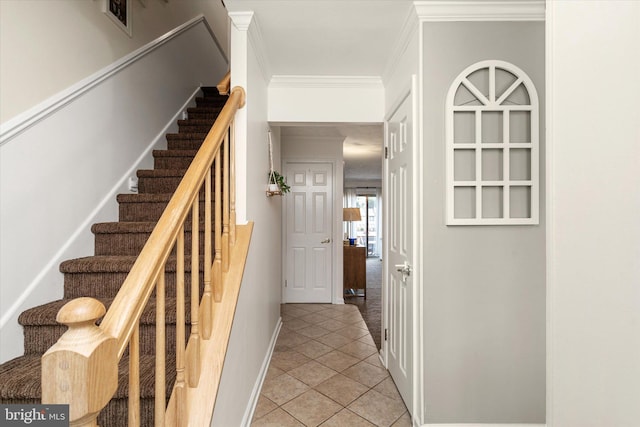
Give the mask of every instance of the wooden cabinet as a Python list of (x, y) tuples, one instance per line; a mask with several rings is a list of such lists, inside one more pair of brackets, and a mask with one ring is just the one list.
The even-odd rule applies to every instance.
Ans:
[[(356, 291), (362, 289), (364, 292), (364, 296), (366, 299), (366, 247), (362, 246), (343, 246), (343, 285), (344, 291), (351, 289)], [(345, 293), (344, 296), (356, 296)]]

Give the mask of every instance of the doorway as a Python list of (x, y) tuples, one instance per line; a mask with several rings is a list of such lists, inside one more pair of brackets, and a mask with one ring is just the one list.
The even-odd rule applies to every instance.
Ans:
[(333, 284), (332, 278), (333, 252), (332, 238), (333, 234), (333, 164), (325, 162), (302, 162), (293, 161), (285, 163), (285, 174), (287, 182), (290, 186), (290, 194), (285, 201), (285, 276), (284, 303), (331, 303)]

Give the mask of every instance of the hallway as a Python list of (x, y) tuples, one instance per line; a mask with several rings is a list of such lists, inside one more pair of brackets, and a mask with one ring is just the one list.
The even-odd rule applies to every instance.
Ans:
[(283, 323), (254, 415), (252, 426), (396, 426), (411, 426), (410, 417), (388, 372), (380, 362), (374, 342), (360, 313), (354, 305), (308, 304), (284, 304), (281, 309)]

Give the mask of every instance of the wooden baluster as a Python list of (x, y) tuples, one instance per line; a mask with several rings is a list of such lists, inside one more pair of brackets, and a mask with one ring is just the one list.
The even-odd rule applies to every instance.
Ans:
[(223, 172), (224, 176), (223, 181), (223, 220), (222, 243), (222, 267), (224, 272), (228, 272), (229, 268), (229, 204), (230, 203), (229, 194), (229, 134), (226, 132), (223, 145)]
[(190, 387), (197, 387), (200, 375), (200, 344), (199, 321), (199, 229), (199, 193), (196, 193), (192, 208), (192, 239), (191, 262), (191, 331), (188, 349), (189, 353), (187, 362), (188, 370), (188, 381)]
[(97, 416), (116, 392), (118, 381), (118, 368), (117, 341), (95, 325), (96, 321), (106, 313), (103, 303), (91, 298), (78, 298), (68, 303), (60, 309), (56, 318), (57, 322), (67, 325), (68, 329), (61, 337), (42, 357), (42, 404), (70, 404), (69, 413), (71, 425), (78, 426), (97, 426)]
[(128, 384), (129, 388), (128, 403), (128, 427), (135, 427), (140, 425), (140, 360), (139, 323), (135, 325), (129, 344), (129, 380)]
[(230, 155), (229, 164), (230, 198), (230, 244), (231, 246), (235, 245), (236, 239), (236, 213), (235, 202), (236, 198), (235, 189), (235, 142), (234, 121), (232, 121), (229, 128), (230, 138)]
[(166, 321), (165, 306), (165, 273), (163, 269), (160, 273), (157, 283), (156, 290), (156, 348), (155, 371), (155, 391), (154, 422), (156, 427), (164, 427), (165, 423), (166, 401), (166, 344), (165, 325)]
[(212, 243), (211, 239), (212, 235), (211, 214), (211, 171), (209, 170), (205, 176), (205, 196), (204, 211), (205, 215), (204, 246), (204, 291), (202, 301), (202, 333), (203, 339), (207, 340), (211, 337), (212, 327), (212, 320), (213, 316), (212, 309), (211, 271), (212, 265)]
[(222, 217), (221, 188), (221, 159), (220, 152), (218, 151), (215, 158), (215, 178), (214, 203), (215, 213), (214, 217), (215, 231), (214, 235), (215, 245), (215, 254), (213, 266), (213, 275), (212, 279), (214, 283), (214, 299), (217, 303), (221, 301), (223, 289), (222, 288), (222, 260), (221, 251)]
[(176, 281), (177, 285), (176, 294), (176, 380), (175, 384), (176, 400), (176, 418), (179, 425), (183, 425), (187, 418), (186, 413), (185, 357), (185, 287), (184, 274), (185, 270), (184, 257), (184, 223), (180, 228), (177, 238), (177, 264)]

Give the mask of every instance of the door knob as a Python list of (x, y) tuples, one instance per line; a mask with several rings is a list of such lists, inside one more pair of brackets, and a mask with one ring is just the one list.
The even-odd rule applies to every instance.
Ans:
[(395, 265), (395, 266), (398, 272), (402, 273), (402, 282), (406, 282), (407, 277), (410, 276), (412, 269), (411, 265), (406, 261), (402, 264)]
[(323, 240), (319, 243), (325, 244), (326, 243), (330, 243), (331, 241), (331, 239), (329, 238), (327, 238)]

